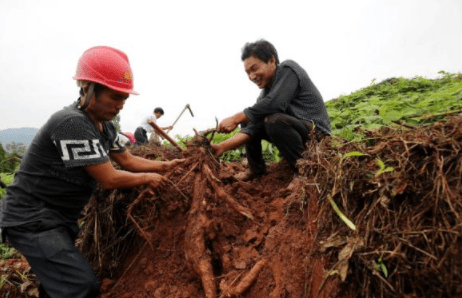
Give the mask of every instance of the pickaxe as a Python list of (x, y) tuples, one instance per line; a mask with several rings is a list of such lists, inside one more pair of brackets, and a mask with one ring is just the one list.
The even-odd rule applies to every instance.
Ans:
[(186, 104), (186, 105), (183, 110), (182, 110), (180, 114), (171, 126), (173, 127), (167, 131), (167, 133), (172, 129), (173, 129), (174, 124), (175, 125), (186, 109), (188, 109), (192, 116), (193, 118), (194, 116), (194, 115), (191, 109), (189, 104)]

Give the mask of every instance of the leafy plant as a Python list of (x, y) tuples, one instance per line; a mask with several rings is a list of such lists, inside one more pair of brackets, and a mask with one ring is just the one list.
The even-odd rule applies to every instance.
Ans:
[(383, 262), (382, 257), (381, 255), (376, 263), (374, 260), (373, 265), (376, 270), (377, 270), (382, 272), (385, 277), (388, 277), (388, 272), (387, 268)]
[[(270, 162), (278, 162), (280, 159), (280, 155), (279, 151), (275, 145), (262, 139), (262, 154), (265, 161)], [(240, 147), (226, 152), (222, 155), (221, 159), (225, 161), (241, 161), (245, 155), (245, 145)], [(231, 133), (225, 134), (220, 134), (216, 133), (213, 138), (212, 143), (218, 144), (223, 142), (231, 138), (235, 135), (241, 131), (237, 129)]]
[(0, 243), (0, 260), (3, 261), (6, 259), (9, 259), (14, 252), (15, 252), (14, 248), (10, 247), (3, 243)]
[[(16, 170), (19, 165), (21, 161), (21, 157), (20, 156), (17, 152), (13, 151), (12, 153), (8, 153), (3, 147), (2, 143), (0, 141), (0, 173), (3, 172), (8, 173), (12, 173)], [(15, 147), (14, 146), (10, 143), (6, 145)]]
[(353, 141), (363, 141), (365, 137), (355, 128), (360, 127), (364, 130), (373, 130), (385, 125), (397, 125), (398, 121), (414, 125), (428, 125), (439, 119), (449, 112), (462, 113), (462, 74), (452, 74), (441, 71), (442, 78), (436, 79), (429, 79), (421, 77), (415, 77), (410, 79), (402, 78), (391, 78), (376, 84), (375, 81), (369, 86), (346, 96), (341, 96), (337, 99), (326, 102), (326, 106), (330, 117), (332, 130), (334, 135)]
[[(2, 182), (6, 184), (7, 186), (11, 184), (13, 184), (12, 183), (14, 179), (14, 174), (2, 173), (0, 173), (0, 177)], [(0, 188), (0, 200), (3, 199), (3, 198), (6, 193), (6, 189)]]
[(379, 158), (376, 159), (376, 160), (380, 168), (375, 174), (375, 178), (376, 177), (385, 172), (390, 172), (394, 171), (394, 168), (392, 167), (386, 167), (385, 169), (385, 165), (383, 161)]

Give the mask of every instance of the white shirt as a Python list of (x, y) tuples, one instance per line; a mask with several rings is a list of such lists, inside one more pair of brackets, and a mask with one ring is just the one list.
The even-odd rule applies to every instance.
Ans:
[(140, 126), (144, 129), (145, 129), (147, 133), (152, 133), (153, 131), (153, 129), (151, 125), (146, 122), (150, 119), (151, 119), (155, 124), (157, 119), (156, 116), (154, 114), (150, 114), (152, 115), (145, 117), (139, 126)]

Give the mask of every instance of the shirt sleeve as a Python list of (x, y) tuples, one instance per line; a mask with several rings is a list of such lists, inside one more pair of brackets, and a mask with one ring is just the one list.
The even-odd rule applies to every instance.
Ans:
[(66, 120), (58, 126), (51, 136), (53, 142), (57, 148), (63, 162), (66, 167), (73, 167), (104, 163), (109, 160), (107, 153), (104, 147), (101, 143), (98, 135), (95, 130), (88, 121), (81, 117), (73, 117)]
[(275, 80), (271, 89), (266, 95), (260, 97), (253, 106), (245, 109), (244, 112), (251, 122), (258, 122), (263, 120), (265, 116), (276, 113), (285, 113), (291, 101), (295, 97), (299, 90), (299, 79), (295, 72), (289, 67), (282, 67), (275, 77)]

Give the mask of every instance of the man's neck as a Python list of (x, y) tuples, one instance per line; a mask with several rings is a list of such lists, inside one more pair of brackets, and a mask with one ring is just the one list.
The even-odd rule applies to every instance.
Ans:
[[(94, 123), (96, 127), (99, 131), (103, 131), (103, 121), (99, 120), (98, 119), (96, 115), (91, 112), (92, 111), (88, 109), (88, 105), (83, 111), (90, 120)], [(84, 103), (84, 99), (85, 98), (81, 97), (79, 103), (80, 107)]]

